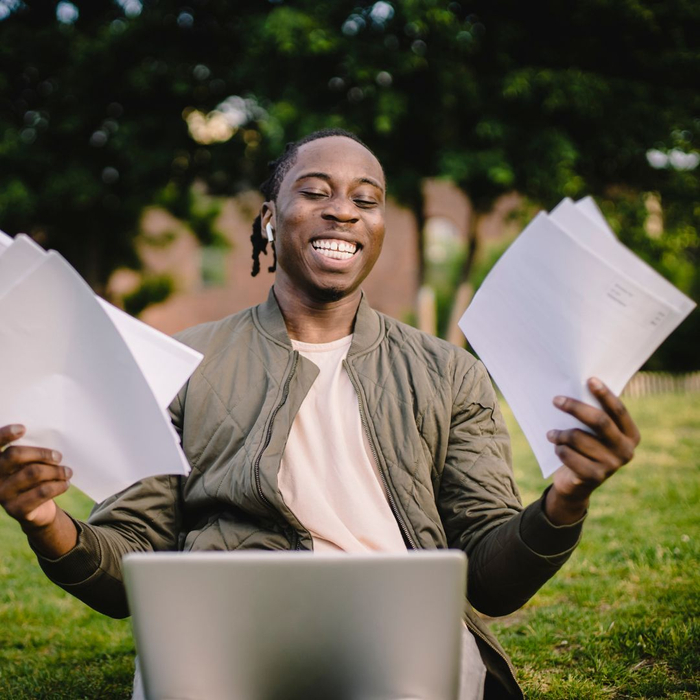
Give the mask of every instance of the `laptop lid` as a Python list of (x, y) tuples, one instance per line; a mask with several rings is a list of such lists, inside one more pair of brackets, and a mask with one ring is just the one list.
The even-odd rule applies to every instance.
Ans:
[(275, 552), (138, 553), (124, 557), (124, 575), (146, 695), (151, 700), (455, 700), (458, 692), (463, 603), (466, 587), (466, 557), (458, 551), (354, 555)]

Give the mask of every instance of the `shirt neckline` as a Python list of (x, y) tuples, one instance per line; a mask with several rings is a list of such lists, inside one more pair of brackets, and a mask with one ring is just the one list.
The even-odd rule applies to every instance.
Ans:
[(293, 339), (290, 339), (293, 347), (296, 351), (311, 352), (326, 352), (350, 346), (353, 338), (353, 334), (349, 335), (339, 339), (325, 343), (309, 343)]

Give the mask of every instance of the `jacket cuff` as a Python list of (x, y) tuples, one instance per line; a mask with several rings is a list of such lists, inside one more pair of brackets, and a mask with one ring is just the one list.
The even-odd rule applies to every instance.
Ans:
[(92, 531), (90, 527), (72, 518), (78, 532), (77, 544), (69, 551), (57, 559), (50, 559), (41, 555), (38, 551), (34, 550), (40, 566), (49, 579), (59, 585), (77, 585), (91, 578), (99, 569), (101, 558), (101, 550), (99, 541)]
[(576, 547), (581, 537), (583, 524), (587, 514), (574, 523), (565, 525), (556, 525), (551, 522), (546, 515), (544, 508), (546, 496), (550, 486), (544, 492), (541, 498), (523, 511), (520, 526), (520, 535), (524, 543), (534, 552), (543, 556), (554, 556), (568, 553)]

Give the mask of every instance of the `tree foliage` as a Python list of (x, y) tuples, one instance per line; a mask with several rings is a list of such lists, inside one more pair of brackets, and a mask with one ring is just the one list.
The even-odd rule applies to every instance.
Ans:
[[(319, 127), (340, 126), (355, 130), (375, 149), (387, 172), (390, 192), (422, 218), (422, 180), (427, 177), (447, 177), (469, 194), (477, 215), (487, 211), (499, 195), (516, 189), (536, 204), (549, 208), (564, 196), (594, 195), (601, 201), (624, 239), (689, 293), (700, 295), (698, 278), (700, 214), (696, 202), (700, 168), (690, 169), (700, 136), (700, 95), (693, 80), (700, 72), (700, 5), (690, 0), (582, 0), (573, 5), (549, 0), (533, 5), (516, 1), (362, 0), (237, 0), (189, 0), (187, 7), (176, 0), (77, 0), (73, 3), (5, 0), (0, 6), (0, 224), (10, 231), (27, 230), (63, 252), (98, 289), (117, 265), (137, 265), (132, 243), (143, 207), (158, 201), (183, 218), (196, 220), (198, 236), (212, 236), (206, 217), (195, 216), (188, 193), (195, 179), (204, 179), (213, 194), (228, 194), (258, 183), (265, 175), (265, 165), (286, 142)], [(645, 198), (650, 191), (661, 199), (665, 232), (655, 240), (644, 233)], [(651, 167), (647, 156), (653, 148), (668, 167)]]
[[(175, 3), (155, 3), (129, 18), (131, 4), (92, 0), (74, 3), (28, 2), (9, 3), (16, 9), (0, 23), (0, 211), (2, 226), (10, 231), (27, 230), (44, 243), (61, 251), (96, 289), (100, 289), (116, 266), (138, 264), (132, 244), (143, 208), (158, 201), (187, 218), (190, 186), (200, 174), (215, 179), (210, 150), (193, 141), (181, 113), (191, 107), (209, 109), (229, 94), (226, 82), (212, 78), (202, 63), (212, 50), (210, 33), (193, 31)], [(216, 25), (219, 59), (235, 67), (246, 56), (242, 41), (224, 42), (225, 24)], [(240, 167), (245, 144), (241, 137), (230, 140), (222, 150)], [(73, 22), (57, 20), (61, 5), (73, 7), (78, 16)]]

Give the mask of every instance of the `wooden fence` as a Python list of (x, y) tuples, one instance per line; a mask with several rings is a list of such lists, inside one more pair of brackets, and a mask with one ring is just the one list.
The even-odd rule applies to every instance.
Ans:
[(700, 392), (700, 371), (692, 373), (677, 375), (659, 372), (639, 372), (632, 378), (623, 391), (623, 396), (638, 397), (666, 393), (676, 393), (680, 394)]

